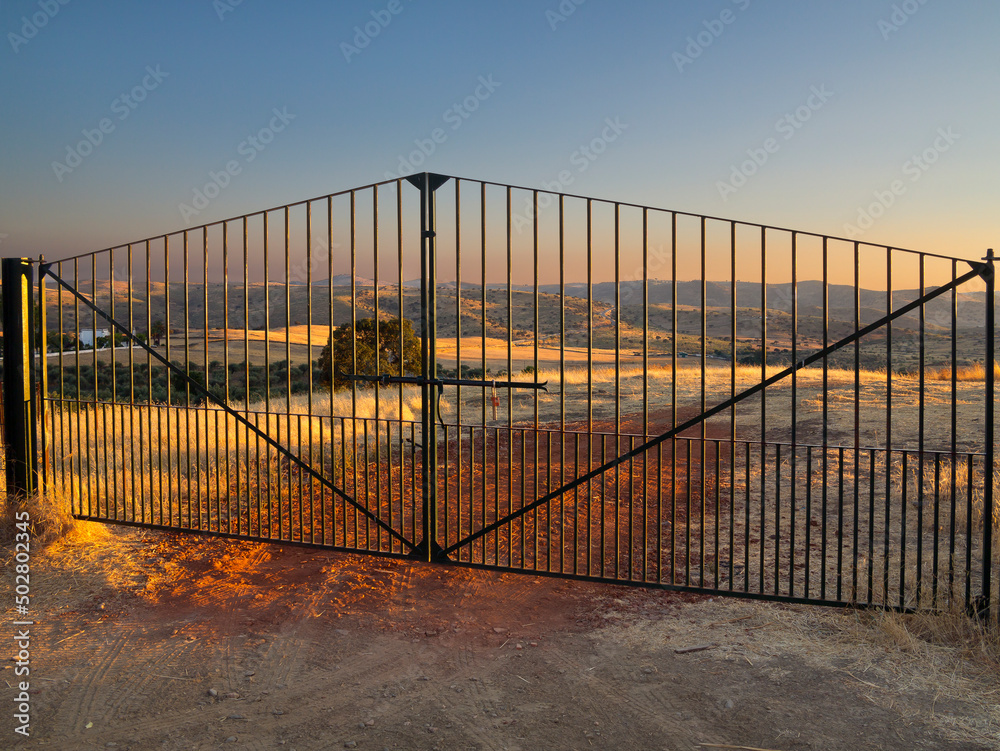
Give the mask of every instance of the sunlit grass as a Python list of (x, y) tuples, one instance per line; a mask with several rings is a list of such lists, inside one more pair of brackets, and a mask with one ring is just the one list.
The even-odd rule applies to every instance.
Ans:
[[(984, 363), (980, 362), (975, 363), (955, 369), (955, 380), (960, 381), (985, 381), (986, 375), (986, 368)], [(925, 379), (940, 381), (952, 381), (952, 371), (951, 367), (944, 367), (940, 368), (931, 368), (924, 371)], [(1000, 363), (995, 361), (993, 369), (995, 379), (1000, 377)]]

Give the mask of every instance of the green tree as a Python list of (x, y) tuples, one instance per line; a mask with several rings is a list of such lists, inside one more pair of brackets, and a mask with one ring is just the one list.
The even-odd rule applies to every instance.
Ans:
[(158, 319), (151, 323), (150, 336), (154, 342), (154, 346), (160, 347), (162, 337), (166, 332), (164, 320)]
[[(408, 319), (391, 318), (386, 320), (365, 319), (357, 321), (356, 325), (346, 324), (335, 328), (317, 363), (319, 381), (324, 384), (329, 384), (331, 375), (331, 349), (335, 370), (333, 374), (333, 388), (342, 388), (350, 385), (351, 381), (342, 376), (351, 374), (370, 375), (418, 375), (421, 367), (421, 341), (414, 332), (412, 322)], [(352, 359), (355, 348), (357, 360)]]

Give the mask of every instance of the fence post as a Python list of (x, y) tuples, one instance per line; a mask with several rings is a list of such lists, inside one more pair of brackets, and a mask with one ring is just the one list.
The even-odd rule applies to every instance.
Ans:
[(421, 219), (421, 331), (422, 354), (421, 358), (422, 408), (421, 424), (423, 448), (422, 452), (423, 538), (415, 551), (422, 560), (433, 561), (442, 550), (437, 540), (438, 438), (437, 431), (438, 417), (436, 387), (432, 382), (437, 377), (436, 342), (436, 211), (434, 193), (448, 178), (444, 176), (426, 172), (406, 178), (421, 191), (420, 213)]
[(990, 618), (992, 587), (994, 504), (994, 428), (995, 366), (995, 270), (993, 249), (988, 249), (983, 277), (986, 284), (985, 339), (985, 413), (984, 417), (985, 449), (983, 521), (984, 525), (983, 550), (983, 571), (982, 592), (977, 611), (980, 618), (988, 622)]
[(2, 288), (3, 358), (4, 443), (5, 448), (7, 493), (24, 496), (33, 494), (37, 488), (37, 452), (34, 375), (33, 369), (34, 337), (32, 288), (33, 273), (31, 261), (22, 258), (4, 258), (0, 264), (0, 284)]

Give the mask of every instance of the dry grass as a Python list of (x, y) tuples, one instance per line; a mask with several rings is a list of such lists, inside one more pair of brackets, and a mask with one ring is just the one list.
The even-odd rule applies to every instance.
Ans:
[[(980, 362), (976, 362), (970, 365), (959, 367), (955, 372), (955, 379), (958, 381), (976, 381), (980, 382), (985, 381), (986, 373), (986, 369), (984, 363)], [(926, 369), (924, 372), (926, 379), (940, 381), (952, 381), (952, 369), (949, 367), (935, 369)], [(1000, 378), (1000, 363), (995, 361), (993, 370), (995, 378)]]
[(684, 605), (678, 616), (623, 624), (611, 621), (601, 633), (637, 651), (650, 650), (663, 643), (681, 645), (712, 643), (717, 647), (705, 653), (705, 660), (743, 663), (780, 681), (787, 673), (790, 657), (804, 667), (841, 676), (844, 692), (856, 693), (874, 705), (897, 712), (902, 720), (937, 727), (953, 740), (972, 742), (983, 748), (1000, 749), (1000, 632), (989, 630), (960, 612), (906, 614), (873, 610), (834, 610), (794, 605), (788, 606), (723, 599), (710, 599)]
[(27, 529), (31, 542), (36, 545), (45, 545), (64, 536), (72, 530), (76, 524), (70, 513), (68, 499), (59, 494), (51, 493), (43, 496), (26, 497), (4, 494), (0, 508), (0, 545), (11, 545), (15, 540), (15, 534), (22, 530), (17, 526), (19, 515), (27, 511), (29, 520)]
[[(895, 460), (890, 469), (891, 476), (897, 492), (901, 492), (905, 486), (912, 504), (917, 505), (922, 490), (925, 503), (929, 506), (935, 497), (947, 499), (953, 495), (957, 498), (962, 498), (968, 493), (969, 473), (967, 464), (959, 462), (952, 464), (946, 461), (939, 468), (929, 459), (921, 466), (916, 458), (907, 468), (905, 479), (901, 460)], [(972, 489), (972, 517), (973, 529), (979, 530), (983, 529), (984, 511), (984, 483), (976, 477)], [(1000, 499), (1000, 470), (994, 470), (993, 481), (994, 498)], [(995, 503), (993, 511), (993, 528), (1000, 532), (1000, 503)], [(934, 526), (929, 511), (926, 520), (928, 526)], [(994, 538), (994, 543), (1000, 553), (1000, 539)], [(960, 513), (964, 511), (964, 502), (959, 510)]]

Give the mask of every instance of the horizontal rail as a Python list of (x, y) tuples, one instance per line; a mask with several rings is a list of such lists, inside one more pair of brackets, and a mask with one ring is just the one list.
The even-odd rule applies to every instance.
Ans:
[(346, 374), (340, 373), (341, 377), (347, 380), (376, 383), (381, 385), (396, 384), (405, 384), (439, 386), (463, 386), (487, 388), (528, 389), (547, 391), (547, 382), (492, 381), (469, 379), (443, 378), (424, 378), (420, 376), (396, 376), (382, 375), (378, 376), (368, 375)]

